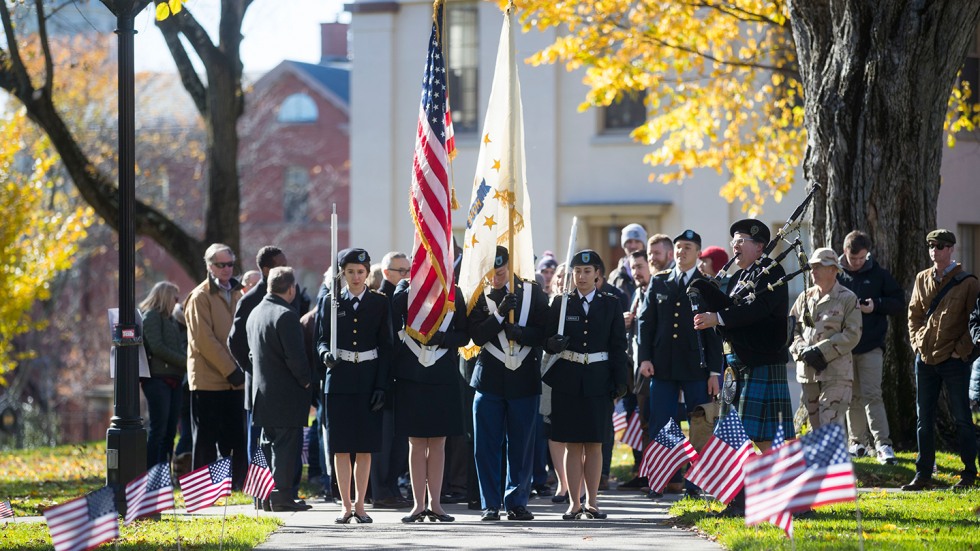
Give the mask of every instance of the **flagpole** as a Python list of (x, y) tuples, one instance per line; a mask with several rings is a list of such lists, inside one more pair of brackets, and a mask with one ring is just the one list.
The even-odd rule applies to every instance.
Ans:
[[(179, 530), (179, 525), (177, 516), (177, 512), (176, 503), (174, 503), (173, 512), (173, 516), (175, 531), (176, 540), (177, 546), (177, 550), (180, 551), (181, 548)], [(177, 487), (178, 480), (175, 474), (168, 464), (168, 470), (170, 475), (171, 481), (171, 492), (173, 492), (173, 488)]]
[(221, 532), (219, 542), (219, 551), (223, 551), (223, 541), (225, 529), (225, 524), (227, 513), (228, 502), (231, 496), (230, 494), (225, 497), (223, 512), (222, 517), (222, 521)]
[[(517, 93), (515, 87), (516, 81), (514, 57), (514, 41), (510, 26), (512, 13), (514, 5), (512, 0), (508, 5), (506, 12), (508, 33), (508, 57), (509, 91), (508, 116), (510, 128), (510, 147), (509, 158), (508, 205), (508, 251), (510, 258), (508, 265), (510, 288), (510, 292), (516, 294), (516, 289), (514, 263), (518, 257), (514, 249), (514, 212), (516, 208), (516, 154), (514, 150), (517, 127), (514, 105)], [(509, 311), (509, 321), (512, 325), (515, 320), (514, 309)], [(513, 356), (515, 342), (509, 339), (510, 355)]]
[(862, 523), (860, 510), (859, 503), (859, 494), (856, 493), (855, 498), (855, 510), (858, 536), (859, 550), (864, 551), (864, 543)]

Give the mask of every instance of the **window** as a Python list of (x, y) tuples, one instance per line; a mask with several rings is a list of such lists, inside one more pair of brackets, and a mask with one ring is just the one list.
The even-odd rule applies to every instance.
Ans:
[(446, 23), (449, 32), (447, 42), (448, 50), (448, 81), (454, 133), (478, 133), (478, 50), (479, 46), (478, 27), (478, 5), (474, 1), (460, 4), (453, 3), (447, 6)]
[(291, 166), (286, 169), (283, 190), (283, 218), (284, 222), (301, 223), (307, 221), (307, 209), (310, 185), (309, 172), (305, 167), (297, 166)]
[(625, 94), (608, 106), (602, 109), (601, 133), (609, 134), (622, 133), (627, 133), (646, 122), (647, 114), (643, 99), (644, 93), (633, 91)]
[(960, 77), (960, 81), (969, 83), (971, 92), (970, 103), (975, 105), (980, 103), (980, 32), (980, 28), (975, 29), (973, 38), (968, 47), (967, 56), (961, 69)]
[(312, 98), (306, 94), (302, 93), (297, 93), (289, 96), (284, 100), (279, 109), (277, 120), (283, 123), (303, 123), (316, 122), (318, 115), (318, 110), (316, 104)]
[(969, 272), (976, 274), (980, 268), (980, 225), (974, 224), (958, 224), (957, 231), (957, 242), (954, 252), (954, 259), (961, 263), (964, 269)]

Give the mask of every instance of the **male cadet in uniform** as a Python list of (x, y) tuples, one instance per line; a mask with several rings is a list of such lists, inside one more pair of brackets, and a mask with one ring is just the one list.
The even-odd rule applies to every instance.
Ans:
[[(497, 246), (490, 289), (480, 295), (468, 317), (469, 332), (474, 344), (482, 347), (478, 356), (470, 384), (476, 391), (473, 405), (474, 427), (474, 453), (480, 489), (483, 512), (481, 521), (500, 520), (499, 509), (504, 505), (509, 520), (530, 520), (534, 517), (526, 508), (530, 492), (535, 418), (539, 408), (541, 347), (544, 342), (548, 311), (547, 297), (536, 284), (515, 278), (516, 289), (509, 289), (508, 274), (509, 253), (505, 247)], [(507, 472), (506, 490), (501, 497), (502, 449), (506, 442)], [(509, 321), (512, 312), (514, 323)]]
[[(726, 363), (739, 374), (740, 386), (738, 410), (747, 434), (763, 452), (769, 449), (781, 419), (784, 431), (788, 438), (795, 436), (791, 403), (787, 381), (788, 343), (788, 289), (784, 284), (769, 292), (767, 285), (784, 276), (785, 272), (780, 265), (773, 265), (768, 274), (762, 275), (763, 267), (772, 263), (768, 258), (761, 261), (764, 248), (770, 240), (770, 231), (764, 223), (753, 219), (743, 219), (732, 225), (730, 231), (733, 254), (739, 255), (737, 262), (739, 269), (732, 277), (729, 287), (729, 295), (738, 295), (731, 305), (717, 312), (698, 313), (694, 318), (694, 328), (700, 330), (718, 326), (725, 343)], [(727, 516), (744, 515), (744, 490), (735, 497), (723, 514)]]
[[(686, 409), (689, 414), (698, 406), (709, 402), (719, 391), (719, 376), (722, 370), (722, 344), (715, 331), (701, 331), (701, 342), (698, 341), (698, 331), (694, 329), (692, 307), (686, 291), (692, 280), (706, 278), (697, 268), (702, 238), (689, 228), (674, 239), (675, 268), (657, 273), (651, 279), (639, 317), (637, 351), (641, 375), (650, 378), (649, 407), (649, 431), (652, 439), (670, 419), (677, 416), (678, 395), (683, 390)], [(681, 476), (678, 471), (667, 488), (677, 493), (681, 488)], [(697, 493), (696, 489), (689, 486), (689, 492)], [(702, 353), (706, 366), (701, 366)]]

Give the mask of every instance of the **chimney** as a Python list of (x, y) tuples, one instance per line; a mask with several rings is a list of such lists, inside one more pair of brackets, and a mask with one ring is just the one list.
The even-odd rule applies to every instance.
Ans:
[(348, 41), (347, 36), (348, 28), (348, 24), (335, 22), (333, 23), (321, 23), (321, 64), (333, 61), (344, 61), (348, 60)]

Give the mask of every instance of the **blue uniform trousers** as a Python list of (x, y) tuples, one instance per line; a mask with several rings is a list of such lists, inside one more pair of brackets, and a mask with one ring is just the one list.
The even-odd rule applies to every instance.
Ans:
[[(529, 498), (535, 430), (535, 417), (538, 413), (539, 395), (510, 399), (476, 391), (473, 407), (474, 425), (474, 454), (481, 495), (482, 509), (503, 507), (508, 510), (521, 506), (526, 506)], [(502, 472), (502, 452), (505, 442), (507, 453), (507, 475), (504, 495), (500, 496)]]

